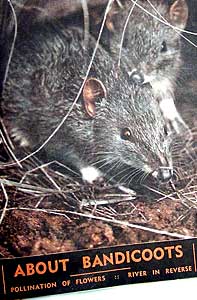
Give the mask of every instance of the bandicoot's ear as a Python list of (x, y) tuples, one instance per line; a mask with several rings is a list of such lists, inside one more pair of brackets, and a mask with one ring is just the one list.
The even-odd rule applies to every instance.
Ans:
[(169, 15), (170, 21), (172, 25), (176, 26), (182, 29), (184, 29), (187, 23), (188, 15), (188, 8), (187, 4), (185, 0), (177, 0), (170, 6)]
[(87, 113), (90, 117), (94, 117), (95, 115), (96, 100), (102, 97), (102, 98), (106, 97), (106, 90), (104, 84), (99, 80), (95, 78), (90, 78), (86, 80), (83, 90), (83, 99), (85, 108)]
[(120, 13), (120, 12), (123, 8), (122, 3), (121, 5), (120, 1), (113, 1), (111, 5), (110, 11), (108, 12), (106, 21), (105, 23), (108, 30), (114, 32), (116, 27), (115, 24), (116, 26), (116, 15)]

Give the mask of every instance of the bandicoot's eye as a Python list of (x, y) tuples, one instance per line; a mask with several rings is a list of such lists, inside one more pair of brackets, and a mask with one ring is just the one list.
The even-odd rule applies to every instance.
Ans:
[(130, 140), (131, 138), (131, 132), (129, 128), (125, 128), (121, 130), (121, 138), (125, 140)]
[(163, 41), (161, 47), (160, 52), (163, 52), (161, 53), (166, 52), (167, 52), (167, 45), (165, 41)]

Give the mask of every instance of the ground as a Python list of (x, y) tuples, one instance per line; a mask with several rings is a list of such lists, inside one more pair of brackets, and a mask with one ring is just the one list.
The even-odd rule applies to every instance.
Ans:
[[(15, 257), (66, 251), (124, 244), (129, 244), (192, 237), (197, 236), (197, 195), (196, 156), (197, 152), (193, 141), (192, 147), (184, 148), (176, 160), (177, 164), (180, 163), (179, 172), (180, 177), (174, 181), (174, 187), (168, 184), (160, 186), (153, 182), (143, 183), (147, 185), (137, 189), (137, 195), (135, 199), (131, 196), (120, 192), (117, 188), (112, 186), (107, 182), (97, 183), (93, 185), (86, 184), (61, 176), (48, 168), (28, 175), (20, 187), (10, 186), (25, 174), (22, 170), (10, 169), (2, 178), (1, 204), (2, 208), (1, 213), (2, 223), (0, 229), (0, 252), (3, 257)], [(54, 181), (58, 187), (54, 187)], [(182, 143), (177, 146), (182, 147)]]

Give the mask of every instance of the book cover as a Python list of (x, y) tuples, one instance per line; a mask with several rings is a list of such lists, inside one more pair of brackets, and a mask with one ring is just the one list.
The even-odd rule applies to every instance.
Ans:
[(74, 1), (32, 0), (0, 0), (0, 91), (1, 95), (0, 162), (0, 287), (1, 299), (17, 299), (72, 292), (135, 283), (196, 277), (197, 271), (196, 212), (197, 183), (196, 112), (197, 80), (196, 39), (197, 32), (196, 13), (197, 5), (195, 1), (177, 0), (78, 0)]

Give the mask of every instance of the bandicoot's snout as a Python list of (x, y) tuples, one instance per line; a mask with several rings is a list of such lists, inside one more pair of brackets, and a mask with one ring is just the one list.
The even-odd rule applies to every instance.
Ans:
[(173, 174), (173, 169), (170, 167), (159, 167), (158, 170), (154, 171), (152, 174), (155, 178), (161, 182), (166, 183), (164, 182), (168, 182), (171, 178), (172, 180)]
[(132, 83), (136, 84), (141, 85), (145, 82), (145, 78), (142, 72), (136, 69), (135, 69), (130, 72), (128, 72), (129, 78)]

